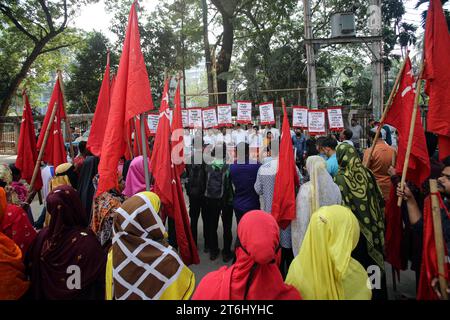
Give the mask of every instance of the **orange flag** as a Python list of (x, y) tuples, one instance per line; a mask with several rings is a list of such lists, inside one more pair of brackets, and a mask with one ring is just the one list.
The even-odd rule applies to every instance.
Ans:
[(100, 156), (103, 141), (110, 107), (110, 55), (108, 51), (107, 58), (107, 64), (99, 94), (96, 107), (95, 112), (90, 131), (89, 136), (87, 143), (87, 147), (90, 152), (96, 156)]
[[(21, 177), (30, 183), (33, 175), (34, 169), (38, 156), (36, 145), (35, 130), (31, 107), (25, 91), (23, 91), (24, 100), (25, 100), (19, 138), (17, 158), (15, 164), (17, 168), (21, 171)], [(42, 180), (40, 172), (39, 170), (38, 173), (37, 178), (33, 187), (36, 191), (42, 189)]]
[(130, 120), (135, 116), (150, 110), (154, 108), (149, 80), (146, 67), (140, 45), (140, 36), (139, 32), (136, 8), (136, 1), (131, 6), (126, 34), (121, 57), (111, 100), (111, 105), (102, 146), (101, 157), (99, 165), (99, 176), (100, 176), (97, 194), (98, 195), (113, 188), (117, 188), (118, 180), (118, 175), (117, 168), (119, 160), (125, 153), (127, 147), (126, 140), (126, 128)]

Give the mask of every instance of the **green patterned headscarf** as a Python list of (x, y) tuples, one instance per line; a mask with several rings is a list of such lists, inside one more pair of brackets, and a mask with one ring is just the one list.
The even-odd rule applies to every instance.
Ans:
[(342, 194), (342, 203), (353, 211), (359, 222), (361, 231), (366, 240), (368, 253), (381, 269), (384, 270), (384, 260), (383, 256), (384, 250), (384, 216), (383, 212), (384, 206), (384, 202), (382, 194), (377, 184), (373, 173), (363, 165), (354, 147), (346, 143), (341, 143), (336, 150), (336, 155), (339, 166), (338, 172), (335, 178), (335, 182), (339, 187)]

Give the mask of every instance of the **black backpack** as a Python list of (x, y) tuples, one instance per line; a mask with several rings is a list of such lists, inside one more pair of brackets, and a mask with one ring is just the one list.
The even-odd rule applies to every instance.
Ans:
[(226, 173), (228, 169), (228, 165), (224, 165), (221, 169), (215, 169), (212, 165), (208, 165), (206, 169), (206, 182), (205, 197), (212, 199), (222, 199), (225, 189), (225, 181)]
[(204, 164), (191, 164), (193, 165), (188, 165), (187, 169), (188, 173), (188, 182), (186, 186), (188, 196), (193, 197), (202, 197), (205, 191), (205, 182), (206, 176), (205, 178)]

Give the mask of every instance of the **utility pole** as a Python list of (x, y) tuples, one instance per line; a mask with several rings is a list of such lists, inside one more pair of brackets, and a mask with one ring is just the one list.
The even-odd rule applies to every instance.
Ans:
[[(374, 57), (372, 61), (373, 78), (372, 79), (372, 101), (373, 113), (376, 119), (380, 118), (384, 108), (383, 109), (384, 96), (383, 92), (384, 66), (382, 54), (383, 50), (382, 45), (382, 41), (376, 41), (371, 44), (371, 50)], [(382, 0), (370, 0), (369, 16), (370, 22), (369, 20), (370, 31), (372, 36), (381, 36), (381, 8)]]
[[(307, 62), (307, 85), (308, 89), (307, 98), (308, 106), (312, 109), (318, 109), (317, 85), (316, 76), (314, 45), (311, 41), (305, 41), (305, 45)], [(312, 27), (311, 22), (311, 11), (310, 0), (303, 0), (304, 9), (305, 25), (305, 39), (313, 39)]]

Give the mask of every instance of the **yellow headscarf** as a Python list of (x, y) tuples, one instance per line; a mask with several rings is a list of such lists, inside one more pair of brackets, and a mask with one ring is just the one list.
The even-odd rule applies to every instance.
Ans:
[(322, 207), (312, 215), (311, 220), (298, 256), (294, 260), (291, 265), (285, 283), (295, 286), (304, 299), (315, 300), (371, 300), (371, 291), (368, 285), (368, 276), (361, 264), (351, 257), (351, 253), (358, 243), (360, 232), (358, 221), (350, 209), (339, 205)]

